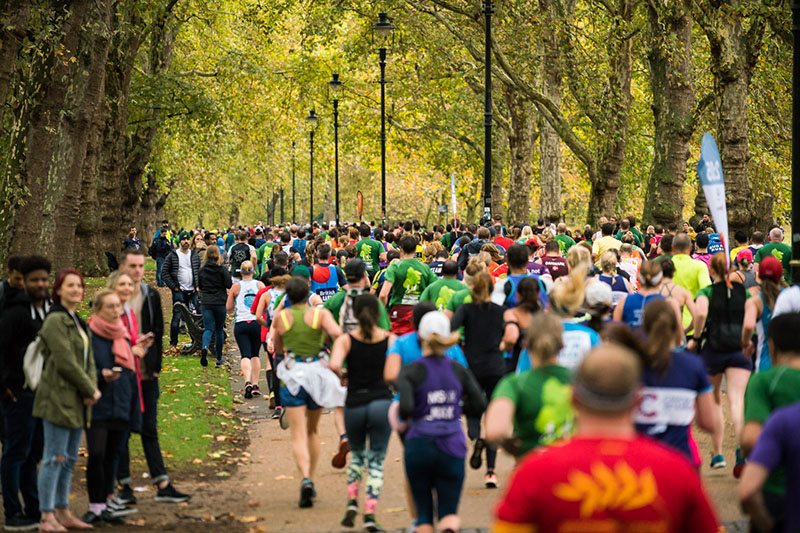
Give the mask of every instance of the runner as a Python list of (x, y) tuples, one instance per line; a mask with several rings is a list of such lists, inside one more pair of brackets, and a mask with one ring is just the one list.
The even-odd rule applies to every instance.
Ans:
[(664, 298), (659, 292), (659, 287), (663, 277), (662, 267), (663, 262), (648, 261), (642, 265), (639, 274), (640, 290), (636, 293), (623, 296), (614, 310), (612, 319), (617, 322), (623, 322), (633, 329), (641, 328), (643, 322), (644, 310), (648, 303), (655, 300)]
[(683, 316), (687, 313), (692, 317), (692, 322), (688, 326), (684, 326), (684, 333), (688, 335), (692, 332), (692, 327), (695, 311), (694, 297), (688, 290), (674, 283), (673, 278), (675, 270), (674, 264), (671, 258), (664, 258), (661, 260), (653, 263), (660, 265), (663, 275), (661, 282), (658, 288), (659, 294), (675, 304)]
[(323, 244), (316, 248), (317, 258), (319, 262), (313, 267), (310, 285), (312, 293), (316, 294), (322, 299), (323, 303), (328, 299), (336, 294), (339, 288), (347, 283), (342, 269), (335, 265), (329, 264), (331, 252), (331, 246), (327, 244)]
[(737, 258), (734, 264), (739, 268), (732, 273), (733, 279), (734, 279), (742, 283), (744, 287), (748, 290), (757, 286), (758, 284), (756, 280), (756, 272), (753, 268), (753, 255), (749, 248), (744, 248), (737, 253)]
[(227, 297), (226, 308), (228, 312), (235, 311), (235, 319), (234, 334), (241, 357), (241, 368), (245, 382), (244, 393), (244, 398), (249, 399), (260, 396), (259, 381), (261, 364), (259, 355), (261, 343), (260, 326), (256, 320), (256, 316), (251, 311), (252, 304), (258, 291), (264, 288), (263, 283), (253, 279), (255, 269), (253, 263), (249, 261), (243, 261), (240, 266), (240, 271), (242, 279), (233, 285)]
[(644, 391), (643, 398), (636, 413), (635, 423), (637, 431), (661, 441), (682, 453), (699, 469), (702, 463), (698, 448), (691, 434), (692, 423), (695, 418), (699, 428), (709, 433), (713, 432), (717, 424), (717, 411), (712, 394), (713, 388), (708, 379), (703, 363), (693, 354), (682, 351), (676, 351), (679, 346), (675, 332), (680, 333), (680, 317), (665, 299), (655, 299), (645, 306), (643, 321), (643, 330), (647, 342), (638, 350), (642, 357)]
[(510, 247), (506, 254), (506, 259), (508, 266), (508, 273), (505, 278), (498, 280), (494, 287), (491, 295), (491, 299), (495, 304), (502, 305), (508, 308), (512, 308), (517, 305), (518, 296), (517, 294), (518, 286), (521, 280), (530, 276), (537, 280), (540, 285), (539, 299), (545, 307), (548, 302), (547, 293), (541, 277), (528, 274), (529, 247), (524, 245), (515, 245)]
[(594, 241), (592, 245), (592, 255), (596, 266), (600, 267), (600, 259), (605, 252), (612, 249), (618, 250), (621, 247), (622, 243), (613, 237), (614, 227), (612, 223), (606, 223), (601, 225), (602, 236)]
[[(768, 340), (774, 349), (771, 355), (777, 364), (770, 369), (753, 375), (748, 384), (745, 397), (745, 423), (742, 435), (742, 448), (745, 454), (750, 453), (749, 459), (759, 460), (751, 452), (759, 438), (771, 414), (777, 409), (800, 402), (800, 338), (797, 334), (800, 329), (800, 313), (786, 313), (772, 317), (768, 333)], [(771, 474), (760, 492), (766, 507), (775, 523), (775, 527), (770, 531), (790, 531), (784, 527), (785, 515), (797, 510), (796, 500), (788, 500), (786, 496), (787, 472), (782, 468), (778, 468)]]
[(389, 311), (392, 324), (392, 332), (399, 335), (411, 331), (411, 313), (413, 306), (419, 303), (421, 295), (427, 287), (438, 280), (436, 276), (427, 265), (415, 259), (417, 240), (411, 236), (403, 236), (400, 241), (401, 253), (399, 262), (393, 263), (387, 268), (384, 282), (379, 294), (379, 298)]
[(355, 245), (359, 257), (364, 263), (371, 279), (380, 268), (380, 263), (386, 261), (386, 254), (381, 244), (370, 237), (371, 231), (368, 225), (362, 224), (358, 229), (361, 239)]
[(457, 279), (458, 270), (457, 263), (451, 260), (444, 261), (441, 271), (442, 278), (428, 286), (423, 292), (419, 301), (429, 301), (433, 303), (439, 311), (443, 311), (446, 307), (449, 301), (456, 292), (466, 289), (466, 285)]
[(217, 247), (210, 247), (206, 249), (198, 277), (198, 287), (200, 307), (203, 318), (204, 328), (200, 360), (201, 366), (206, 367), (208, 363), (208, 352), (213, 338), (214, 342), (217, 369), (225, 363), (223, 355), (224, 333), (226, 314), (227, 291), (232, 287), (232, 279), (228, 270), (222, 266), (222, 259)]
[(772, 255), (782, 263), (784, 275), (784, 279), (787, 283), (791, 283), (790, 274), (791, 247), (783, 243), (783, 231), (778, 227), (770, 229), (769, 236), (769, 242), (759, 249), (755, 255), (754, 259), (756, 272), (758, 271), (761, 260), (767, 256)]
[[(759, 271), (756, 275), (759, 286), (749, 290), (750, 296), (745, 303), (745, 313), (742, 330), (742, 346), (747, 357), (754, 357), (754, 372), (761, 372), (767, 370), (773, 366), (770, 356), (767, 334), (772, 316), (775, 303), (784, 285), (782, 266), (776, 258), (769, 256), (762, 259)], [(753, 337), (754, 331), (757, 335), (757, 345), (753, 345)]]
[[(345, 268), (345, 277), (347, 282), (336, 295), (330, 298), (324, 303), (324, 307), (332, 313), (335, 321), (339, 323), (344, 333), (349, 333), (358, 327), (358, 320), (353, 310), (354, 299), (361, 294), (368, 293), (370, 285), (365, 263), (357, 258), (349, 261)], [(378, 326), (386, 331), (391, 330), (391, 323), (387, 312), (383, 304), (379, 302)]]
[[(716, 533), (718, 524), (698, 476), (685, 459), (677, 453), (636, 434), (633, 425), (633, 415), (637, 408), (637, 392), (641, 378), (638, 360), (629, 350), (613, 344), (604, 344), (587, 355), (580, 365), (573, 383), (573, 404), (577, 412), (577, 431), (575, 437), (565, 444), (529, 455), (517, 468), (508, 490), (495, 510), (496, 520), (493, 530), (498, 533), (552, 533), (560, 531), (646, 531)], [(607, 499), (598, 497), (608, 487), (615, 487)], [(618, 489), (631, 484), (639, 488), (632, 491)]]
[(443, 313), (435, 311), (424, 315), (420, 321), (419, 332), (424, 357), (404, 367), (397, 378), (396, 387), (399, 392), (400, 416), (408, 422), (404, 456), (406, 471), (417, 511), (417, 533), (434, 533), (434, 508), (432, 491), (436, 491), (438, 526), (440, 531), (459, 531), (460, 521), (457, 512), (464, 479), (464, 461), (467, 451), (465, 438), (461, 424), (462, 409), (467, 416), (477, 416), (485, 409), (486, 401), (474, 377), (461, 365), (444, 355), (447, 349), (458, 341), (458, 333), (451, 333), (449, 320)]
[[(486, 413), (486, 438), (491, 444), (500, 445), (518, 459), (535, 448), (569, 437), (572, 431), (574, 412), (570, 404), (571, 390), (569, 386), (571, 375), (569, 370), (557, 364), (557, 357), (562, 347), (562, 324), (555, 315), (537, 311), (527, 319), (528, 324), (505, 329), (525, 331), (526, 335), (519, 335), (526, 349), (525, 356), (531, 358), (531, 370), (506, 376), (497, 385)], [(521, 289), (535, 286), (532, 281), (524, 280)], [(506, 314), (519, 311), (521, 307), (506, 311)]]
[[(690, 256), (692, 244), (687, 234), (678, 234), (671, 244), (671, 251), (675, 254), (671, 256), (674, 266), (673, 283), (686, 289), (695, 300), (700, 290), (711, 285), (708, 266), (701, 261), (694, 260)], [(687, 307), (683, 307), (682, 325), (685, 330), (692, 327), (692, 318), (693, 314), (689, 312)], [(695, 331), (697, 336), (703, 331)], [(662, 248), (665, 242), (662, 238)], [(698, 320), (695, 315), (694, 321)]]
[(545, 252), (541, 259), (541, 263), (544, 265), (554, 281), (569, 273), (569, 266), (566, 259), (561, 252), (558, 241), (549, 241), (544, 248)]
[[(352, 305), (354, 314), (358, 321), (357, 328), (337, 338), (333, 346), (331, 356), (331, 369), (342, 377), (347, 379), (347, 396), (344, 412), (345, 425), (352, 455), (347, 472), (348, 501), (345, 515), (341, 522), (344, 527), (353, 527), (358, 510), (359, 485), (366, 469), (367, 475), (364, 526), (367, 531), (375, 532), (381, 529), (375, 519), (375, 512), (383, 483), (383, 465), (391, 431), (387, 415), (392, 395), (383, 378), (385, 360), (388, 346), (395, 339), (390, 333), (379, 327), (380, 303), (374, 295), (366, 293), (355, 297)], [(369, 434), (369, 449), (365, 448), (367, 436)], [(342, 369), (346, 361), (347, 370)]]
[[(474, 276), (470, 285), (471, 301), (459, 306), (452, 317), (451, 326), (454, 331), (463, 327), (463, 349), (471, 371), (482, 390), (486, 393), (486, 397), (490, 399), (497, 384), (506, 372), (506, 367), (503, 353), (500, 349), (503, 334), (504, 308), (491, 301), (492, 280), (487, 271), (481, 271)], [(470, 466), (477, 470), (482, 466), (482, 452), (485, 447), (487, 471), (484, 480), (487, 488), (496, 488), (498, 484), (495, 472), (497, 449), (494, 445), (487, 445), (485, 440), (481, 437), (481, 413), (467, 418), (469, 438), (473, 441), (473, 452), (470, 459)]]
[(612, 290), (612, 308), (616, 306), (626, 296), (634, 292), (634, 288), (623, 276), (617, 275), (618, 253), (616, 250), (608, 250), (601, 255), (599, 263), (602, 273), (597, 277), (598, 281), (607, 284)]
[(271, 333), (276, 353), (286, 353), (286, 358), (277, 365), (276, 372), (282, 384), (280, 391), (283, 409), (280, 427), (286, 428), (287, 423), (291, 432), (293, 455), (298, 469), (303, 478), (301, 482), (299, 508), (312, 507), (315, 493), (313, 479), (319, 455), (320, 445), (317, 429), (322, 407), (343, 406), (346, 396), (346, 389), (340, 385), (338, 377), (329, 369), (322, 352), (325, 334), (333, 340), (341, 334), (341, 330), (328, 310), (308, 307), (309, 285), (303, 278), (294, 276), (287, 283), (284, 301), (289, 301), (291, 306), (277, 313)]
[[(694, 333), (687, 345), (687, 350), (700, 352), (714, 388), (714, 398), (718, 412), (716, 426), (712, 435), (711, 469), (725, 468), (726, 464), (722, 451), (724, 431), (724, 416), (721, 401), (721, 387), (723, 374), (726, 382), (726, 394), (729, 403), (736, 442), (740, 442), (743, 423), (744, 397), (745, 389), (753, 367), (751, 360), (744, 356), (741, 349), (742, 330), (747, 294), (740, 282), (729, 282), (725, 254), (717, 254), (710, 260), (714, 283), (700, 290), (697, 296), (694, 323)], [(740, 447), (737, 446), (735, 476), (740, 472), (744, 462)], [(701, 348), (700, 340), (704, 341)]]
[(248, 260), (253, 264), (257, 263), (255, 248), (248, 244), (249, 232), (242, 230), (236, 233), (236, 241), (234, 245), (229, 248), (227, 255), (228, 262), (230, 265), (230, 273), (233, 280), (238, 282), (241, 278), (240, 269), (241, 263)]
[(503, 337), (500, 348), (505, 354), (506, 373), (514, 372), (521, 356), (525, 356), (525, 347), (528, 341), (526, 337), (532, 316), (543, 309), (539, 299), (540, 288), (537, 280), (533, 278), (522, 278), (517, 289), (518, 301), (515, 307), (504, 311)]

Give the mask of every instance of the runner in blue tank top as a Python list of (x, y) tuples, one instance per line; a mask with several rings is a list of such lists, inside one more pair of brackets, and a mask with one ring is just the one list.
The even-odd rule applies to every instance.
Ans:
[[(762, 260), (756, 276), (759, 285), (749, 290), (751, 296), (747, 301), (745, 307), (745, 314), (742, 332), (742, 346), (747, 357), (755, 356), (754, 365), (754, 372), (762, 372), (771, 368), (772, 363), (767, 342), (767, 334), (777, 297), (786, 285), (783, 279), (783, 271), (781, 263), (775, 257), (769, 256)], [(753, 344), (753, 338), (754, 332), (757, 336), (757, 344)]]

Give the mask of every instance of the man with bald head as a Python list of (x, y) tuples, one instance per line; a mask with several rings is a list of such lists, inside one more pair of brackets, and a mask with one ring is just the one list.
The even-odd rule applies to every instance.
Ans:
[(703, 490), (698, 474), (682, 455), (635, 433), (633, 420), (641, 398), (640, 386), (641, 366), (637, 357), (626, 348), (606, 342), (586, 355), (578, 368), (572, 390), (572, 403), (576, 411), (577, 429), (574, 438), (565, 444), (528, 455), (517, 468), (504, 497), (496, 508), (494, 530), (499, 533), (512, 532), (546, 533), (566, 530), (619, 532), (632, 530), (647, 531), (715, 533), (719, 527), (715, 514)]
[(765, 257), (772, 255), (780, 261), (783, 267), (783, 272), (784, 278), (787, 283), (791, 283), (791, 271), (790, 267), (791, 253), (791, 247), (783, 243), (783, 231), (778, 227), (770, 229), (769, 236), (769, 242), (757, 250), (754, 260), (756, 273), (760, 263)]

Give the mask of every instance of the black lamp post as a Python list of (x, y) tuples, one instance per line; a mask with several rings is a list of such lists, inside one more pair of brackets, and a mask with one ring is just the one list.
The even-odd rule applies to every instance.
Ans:
[(792, 32), (794, 37), (793, 50), (793, 77), (792, 108), (792, 190), (791, 195), (792, 201), (791, 205), (792, 213), (792, 249), (791, 276), (793, 283), (800, 283), (800, 154), (800, 0), (792, 0), (793, 25)]
[(310, 139), (310, 189), (309, 196), (310, 218), (310, 223), (313, 228), (314, 217), (313, 204), (314, 178), (313, 172), (314, 154), (314, 131), (318, 123), (318, 119), (313, 108), (305, 119)]
[(292, 141), (292, 221), (293, 225), (297, 221), (295, 209), (295, 193), (296, 195), (295, 186), (295, 141)]
[(339, 165), (338, 142), (338, 108), (339, 98), (344, 84), (339, 79), (339, 74), (334, 73), (331, 80), (328, 84), (333, 100), (334, 117), (335, 157), (335, 222), (338, 229), (340, 222), (339, 209), (340, 204), (339, 195)]
[(379, 20), (373, 26), (373, 43), (378, 49), (380, 62), (381, 110), (381, 212), (382, 220), (385, 224), (386, 218), (386, 137), (385, 114), (385, 73), (387, 48), (392, 42), (395, 27), (390, 22), (386, 13), (379, 13)]
[(485, 131), (484, 136), (484, 189), (483, 193), (484, 201), (484, 217), (488, 220), (491, 216), (492, 159), (492, 91), (491, 68), (491, 18), (494, 8), (492, 0), (483, 0), (483, 13), (485, 16), (485, 86), (484, 127)]

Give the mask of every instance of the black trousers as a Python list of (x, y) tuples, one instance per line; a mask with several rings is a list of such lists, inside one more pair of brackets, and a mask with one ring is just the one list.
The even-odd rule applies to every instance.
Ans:
[(127, 432), (123, 425), (117, 429), (110, 425), (98, 423), (86, 429), (86, 438), (88, 453), (86, 472), (87, 485), (90, 503), (105, 503), (108, 496), (114, 492), (114, 468), (115, 458), (121, 443)]

